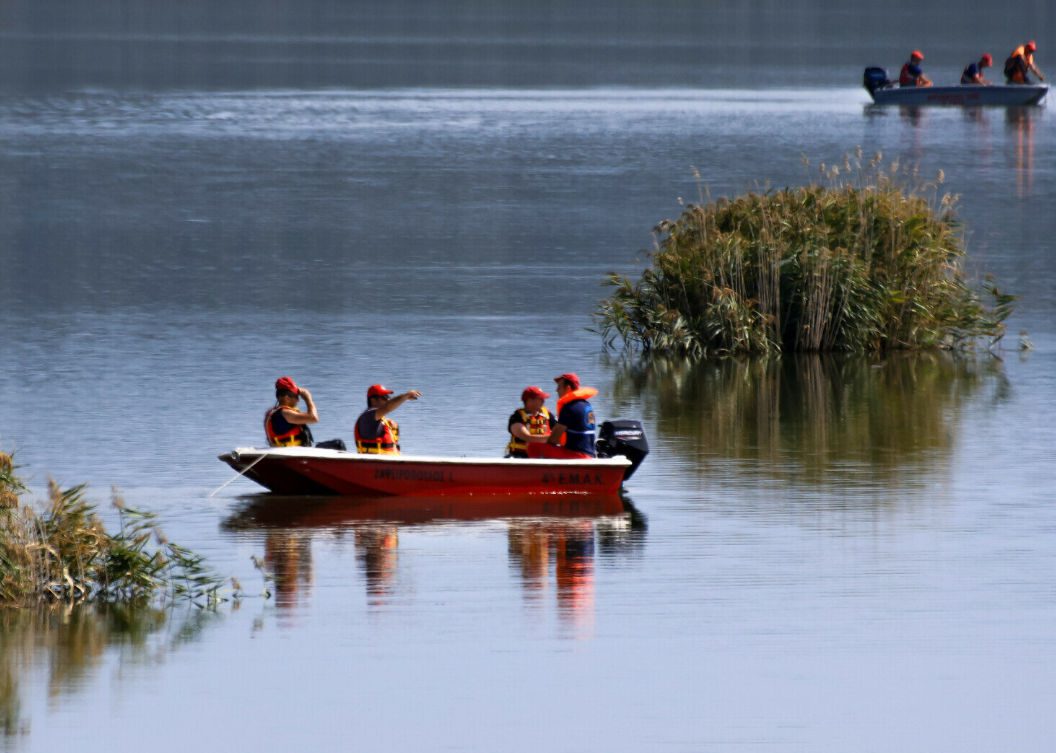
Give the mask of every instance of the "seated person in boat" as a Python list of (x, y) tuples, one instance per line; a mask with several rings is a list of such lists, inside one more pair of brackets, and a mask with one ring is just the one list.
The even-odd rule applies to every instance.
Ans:
[[(264, 420), (264, 427), (267, 440), (269, 446), (312, 446), (313, 438), (308, 425), (317, 423), (319, 419), (316, 407), (308, 389), (297, 385), (292, 378), (285, 376), (278, 379), (275, 384), (276, 398), (276, 405), (267, 411)], [(306, 411), (302, 411), (297, 408), (300, 399), (304, 400)]]
[(981, 57), (978, 62), (971, 63), (963, 70), (960, 82), (963, 85), (990, 85), (991, 82), (986, 79), (983, 75), (983, 69), (992, 66), (993, 62), (992, 57), (989, 53), (984, 53)]
[(382, 454), (400, 454), (398, 424), (387, 415), (409, 400), (417, 400), (422, 394), (415, 389), (393, 397), (394, 390), (386, 389), (382, 384), (375, 384), (368, 388), (367, 395), (368, 408), (359, 417), (355, 425), (355, 434), (356, 446), (359, 453)]
[(557, 420), (543, 404), (550, 395), (537, 386), (529, 386), (523, 391), (521, 396), (523, 407), (516, 410), (509, 418), (508, 428), (511, 438), (506, 448), (506, 458), (528, 458), (527, 445), (532, 436), (548, 437)]
[(597, 394), (596, 388), (581, 387), (579, 377), (574, 373), (564, 373), (554, 379), (559, 397), (557, 408), (558, 414), (557, 421), (548, 437), (532, 436), (528, 442), (527, 451), (530, 458), (565, 459), (583, 459), (596, 457), (595, 445), (596, 431), (594, 410), (588, 399)]
[(1032, 40), (1016, 48), (1005, 62), (1004, 73), (1008, 84), (1031, 84), (1028, 73), (1033, 72), (1040, 81), (1044, 81), (1045, 77), (1034, 63), (1034, 54), (1036, 50), (1036, 43)]
[(911, 54), (910, 59), (903, 66), (900, 73), (899, 82), (900, 87), (928, 87), (933, 84), (924, 74), (919, 64), (925, 59), (923, 53), (918, 50), (914, 50)]

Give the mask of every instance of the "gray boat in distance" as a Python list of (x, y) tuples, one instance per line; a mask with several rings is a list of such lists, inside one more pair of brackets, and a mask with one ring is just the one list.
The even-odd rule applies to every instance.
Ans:
[(1041, 104), (1049, 89), (1047, 84), (984, 85), (972, 84), (961, 84), (949, 86), (902, 87), (887, 79), (886, 71), (881, 68), (872, 67), (864, 69), (863, 84), (876, 105), (943, 106), (1028, 106)]

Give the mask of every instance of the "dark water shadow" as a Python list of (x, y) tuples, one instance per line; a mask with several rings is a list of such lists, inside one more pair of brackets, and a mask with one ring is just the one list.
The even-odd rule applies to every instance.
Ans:
[(24, 689), (31, 675), (43, 673), (47, 696), (51, 701), (74, 699), (111, 660), (127, 665), (157, 665), (182, 646), (197, 641), (209, 625), (221, 617), (216, 611), (193, 608), (179, 611), (141, 606), (108, 604), (0, 609), (0, 724), (6, 746), (15, 746), (31, 732), (31, 721), (24, 708)]
[(628, 364), (617, 371), (614, 390), (617, 402), (639, 400), (659, 439), (703, 474), (709, 474), (717, 464), (733, 465), (746, 475), (818, 489), (870, 486), (891, 489), (928, 482), (934, 474), (945, 474), (959, 435), (963, 411), (970, 405), (994, 406), (1008, 399), (1010, 387), (1000, 361), (989, 356), (961, 357), (943, 353), (891, 355), (879, 361), (861, 357), (795, 356), (769, 360), (725, 360), (693, 364), (655, 360), (647, 364)]
[(264, 533), (265, 562), (275, 593), (275, 604), (280, 607), (295, 607), (310, 593), (315, 565), (312, 554), (312, 539), (320, 533), (331, 539), (350, 538), (371, 606), (382, 606), (398, 595), (399, 545), (401, 529), (427, 527), (446, 528), (455, 532), (461, 526), (482, 521), (500, 521), (506, 524), (510, 566), (519, 573), (526, 593), (538, 591), (540, 572), (550, 572), (541, 559), (554, 563), (559, 606), (572, 608), (593, 602), (571, 596), (563, 606), (561, 594), (582, 593), (585, 586), (584, 573), (593, 573), (596, 559), (610, 560), (636, 556), (642, 550), (649, 522), (627, 495), (544, 495), (401, 497), (302, 497), (264, 494), (243, 497), (238, 507), (221, 523), (221, 529), (236, 536), (253, 531)]

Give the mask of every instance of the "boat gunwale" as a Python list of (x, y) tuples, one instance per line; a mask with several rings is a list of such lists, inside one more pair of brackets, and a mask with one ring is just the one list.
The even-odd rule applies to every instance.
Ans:
[(533, 459), (515, 458), (488, 458), (379, 454), (368, 454), (345, 450), (299, 447), (259, 448), (236, 448), (217, 457), (222, 460), (230, 456), (237, 463), (245, 460), (249, 462), (268, 456), (283, 459), (310, 459), (366, 463), (375, 462), (403, 464), (460, 465), (480, 466), (485, 465), (524, 467), (529, 466), (546, 466), (567, 467), (573, 465), (584, 465), (623, 468), (631, 465), (631, 461), (623, 456), (608, 458)]

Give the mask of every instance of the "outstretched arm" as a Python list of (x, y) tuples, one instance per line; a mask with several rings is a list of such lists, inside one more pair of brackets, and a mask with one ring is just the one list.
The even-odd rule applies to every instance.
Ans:
[(407, 392), (389, 399), (386, 404), (377, 408), (375, 412), (376, 419), (381, 419), (393, 411), (408, 400), (416, 400), (421, 397), (421, 393), (416, 390), (411, 390)]

